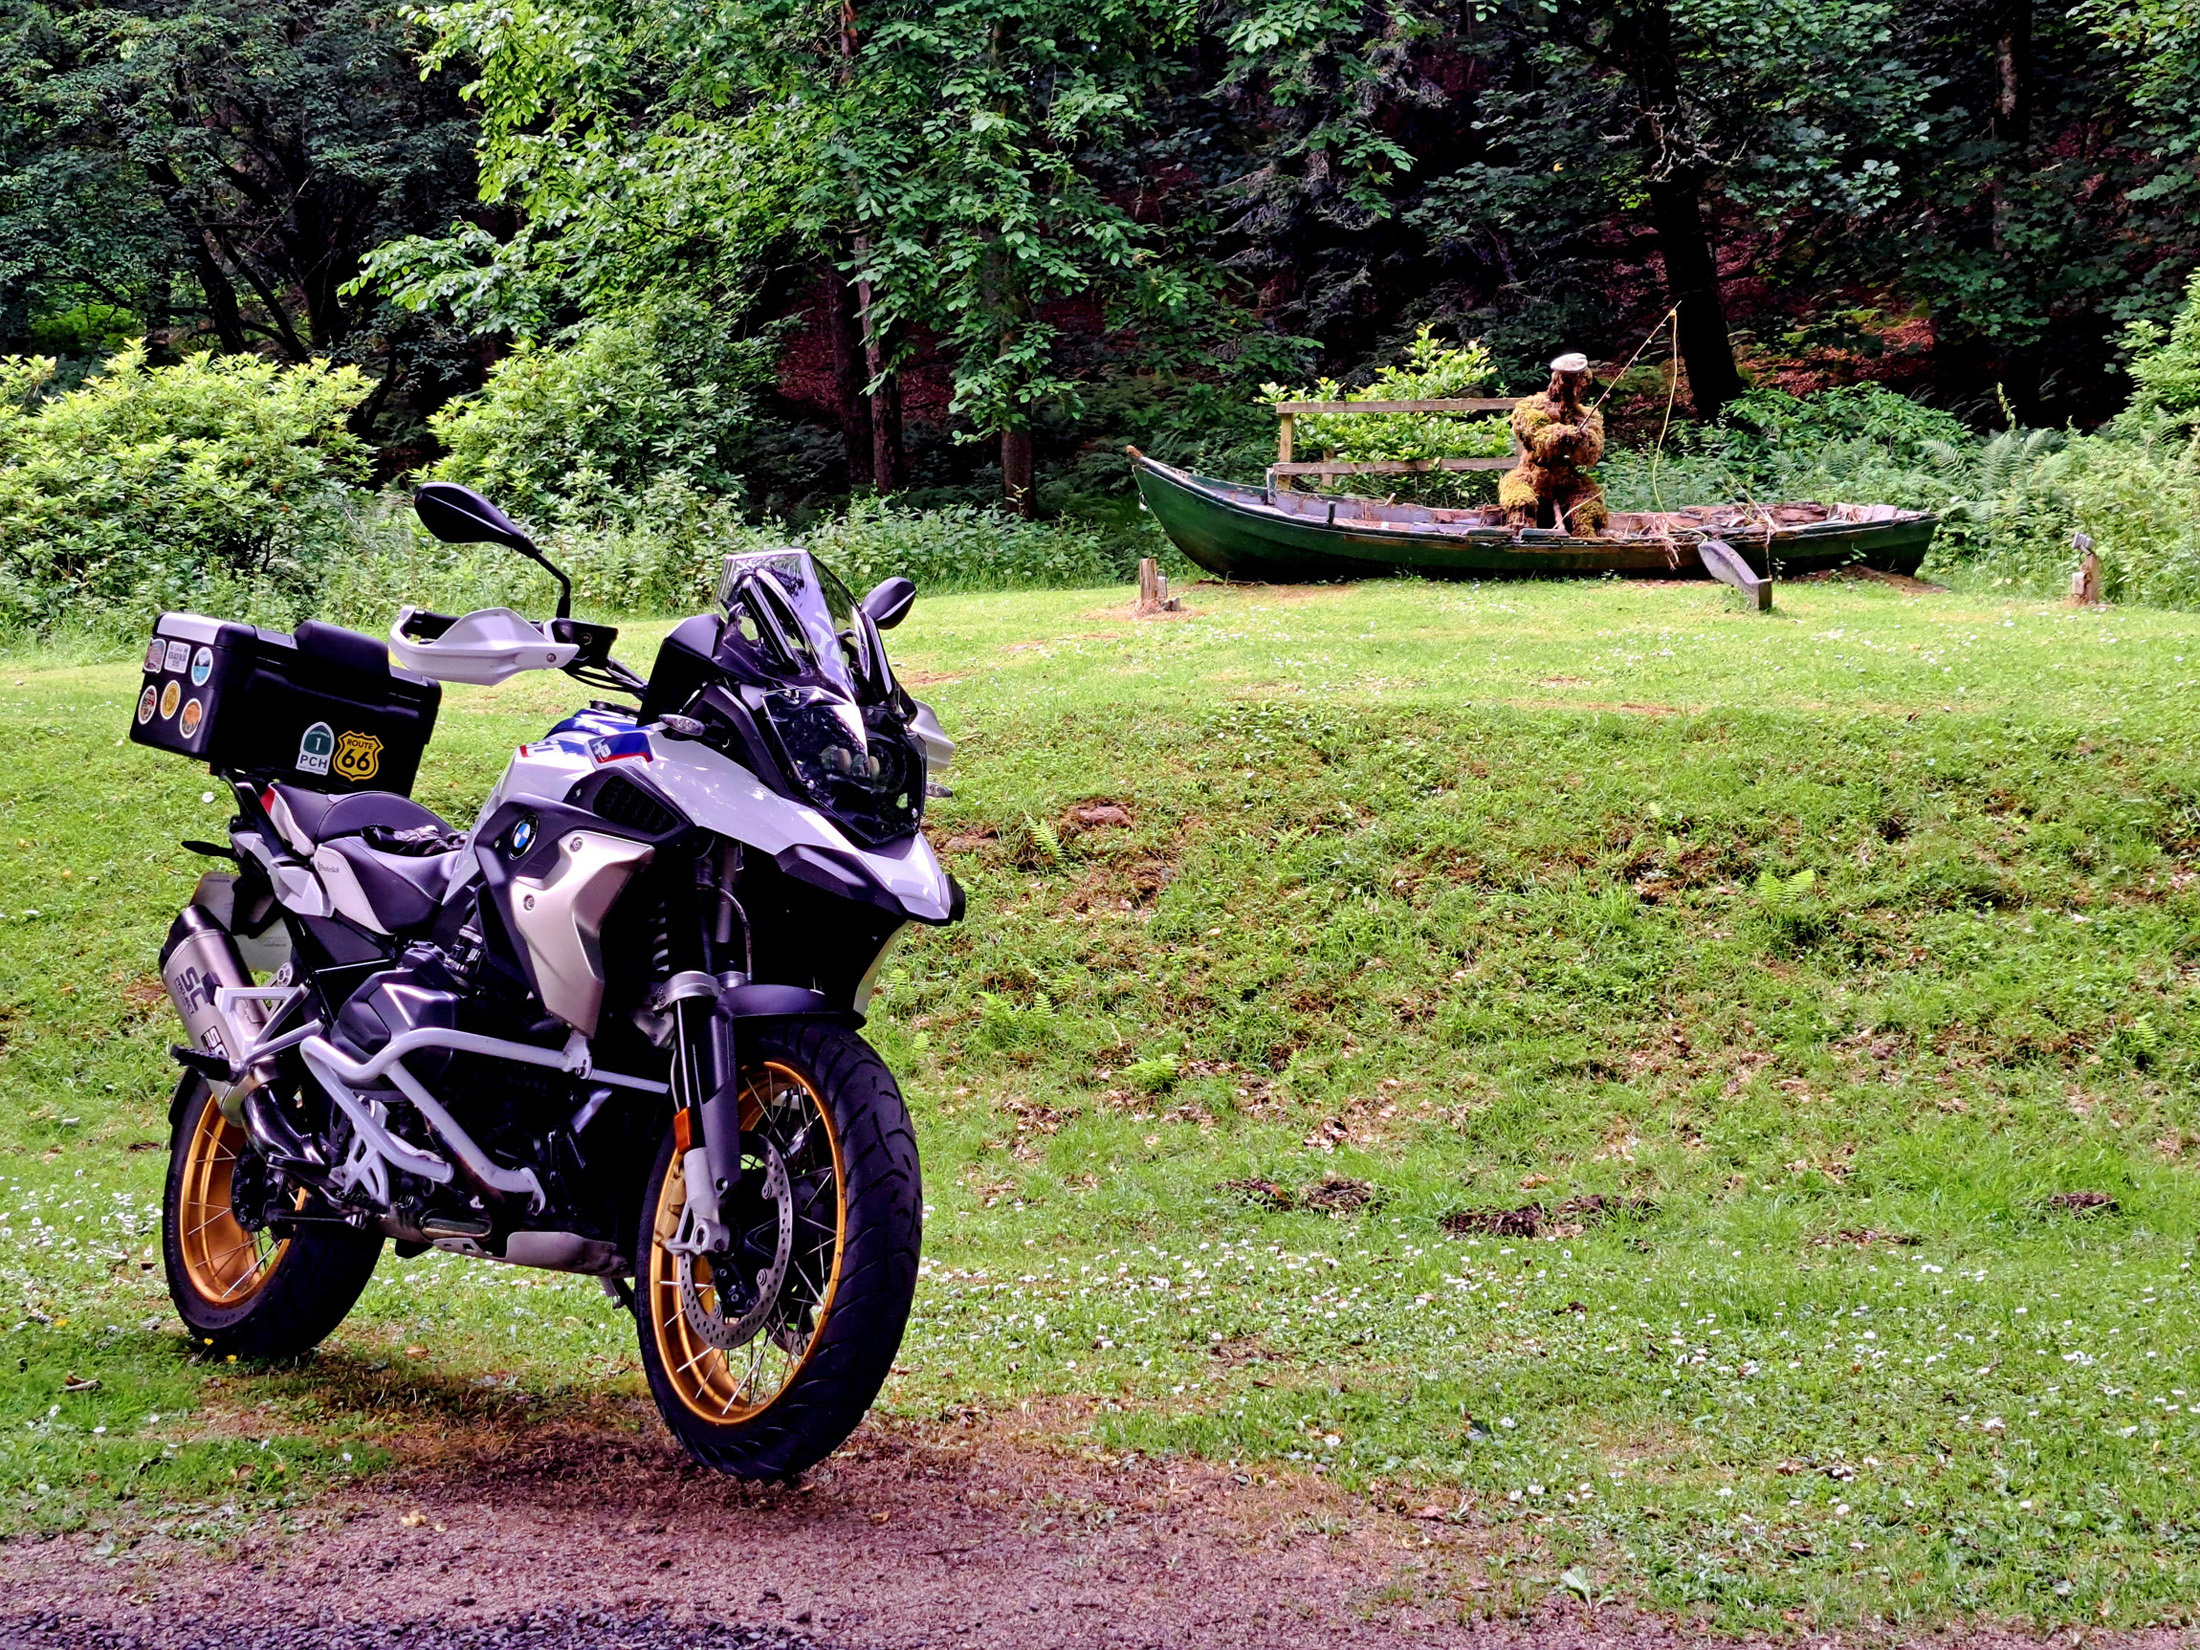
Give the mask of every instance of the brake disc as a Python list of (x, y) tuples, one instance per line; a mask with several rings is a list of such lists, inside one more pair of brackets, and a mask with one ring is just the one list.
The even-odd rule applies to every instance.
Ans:
[[(776, 1208), (776, 1239), (771, 1261), (755, 1275), (753, 1303), (738, 1317), (725, 1317), (705, 1301), (695, 1276), (695, 1256), (684, 1252), (675, 1256), (683, 1317), (691, 1331), (705, 1344), (720, 1351), (731, 1351), (751, 1341), (771, 1316), (787, 1273), (793, 1245), (793, 1201), (783, 1160), (771, 1143), (761, 1140), (756, 1144), (764, 1157), (762, 1199)], [(713, 1275), (738, 1276), (729, 1257), (708, 1256)], [(721, 1307), (729, 1294), (722, 1283), (711, 1288)]]

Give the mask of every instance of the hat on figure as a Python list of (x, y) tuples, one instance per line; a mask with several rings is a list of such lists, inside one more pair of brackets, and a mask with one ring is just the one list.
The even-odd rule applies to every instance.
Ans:
[(1581, 373), (1589, 371), (1590, 363), (1583, 353), (1571, 352), (1558, 356), (1550, 362), (1550, 370), (1562, 373)]

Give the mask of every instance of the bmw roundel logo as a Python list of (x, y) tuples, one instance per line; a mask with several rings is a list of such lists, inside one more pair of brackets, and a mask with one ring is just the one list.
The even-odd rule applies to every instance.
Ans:
[(511, 850), (515, 855), (524, 854), (529, 848), (536, 837), (536, 824), (532, 818), (524, 818), (513, 827), (509, 840)]

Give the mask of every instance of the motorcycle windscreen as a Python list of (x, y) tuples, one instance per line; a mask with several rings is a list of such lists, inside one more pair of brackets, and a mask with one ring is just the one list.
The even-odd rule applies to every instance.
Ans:
[(871, 638), (844, 583), (805, 550), (790, 549), (726, 556), (717, 598), (730, 617), (726, 644), (743, 650), (754, 664), (773, 677), (838, 693), (855, 702), (885, 696)]
[(791, 550), (728, 557), (720, 592), (730, 618), (722, 647), (740, 648), (751, 671), (772, 683), (763, 691), (759, 717), (789, 777), (810, 801), (858, 842), (870, 847), (911, 834), (921, 821), (925, 776), (921, 750), (912, 736), (884, 665), (882, 645), (843, 584), (805, 551)]

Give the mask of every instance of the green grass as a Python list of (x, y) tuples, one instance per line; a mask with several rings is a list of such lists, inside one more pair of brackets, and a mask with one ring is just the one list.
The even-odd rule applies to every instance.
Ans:
[[(1979, 1614), (2057, 1624), (2183, 1620), (2200, 1592), (2200, 1375), (2192, 1278), (2200, 888), (2200, 618), (2007, 604), (1864, 585), (1789, 585), (1766, 618), (1708, 586), (1389, 584), (1291, 594), (1195, 587), (1187, 619), (1128, 624), (1120, 592), (1061, 592), (920, 602), (896, 653), (964, 748), (932, 828), (970, 892), (970, 921), (898, 952), (870, 1027), (916, 1110), (929, 1179), (926, 1279), (887, 1407), (911, 1415), (1043, 1399), (1075, 1448), (1201, 1454), (1252, 1476), (1314, 1471), (1380, 1502), (1473, 1525), (1477, 1556), (1410, 1572), (1413, 1587), (1471, 1613), (1569, 1585), (1693, 1609), (1730, 1628)], [(169, 1030), (151, 956), (200, 864), (172, 845), (219, 825), (202, 774), (118, 741), (136, 679), (129, 667), (20, 658), (0, 671), (8, 855), (0, 891), (0, 1287), (22, 1299), (0, 1327), (0, 1527), (231, 1530), (432, 1436), (457, 1449), (554, 1418), (641, 1425), (630, 1333), (588, 1284), (458, 1263), (386, 1261), (360, 1310), (313, 1365), (265, 1373), (192, 1364), (159, 1289), (153, 1201)], [(419, 795), (460, 816), (572, 691), (545, 677), (451, 695)], [(1446, 1235), (1447, 1214), (1616, 1194), (1622, 1214), (1546, 1240)], [(1373, 1202), (1354, 1213), (1267, 1209), (1226, 1182), (1311, 1186), (1330, 1174), (1371, 1183)], [(2063, 1192), (2108, 1193), (2113, 1213), (2060, 1211)], [(1077, 810), (1102, 802), (1130, 823), (1086, 825)]]

